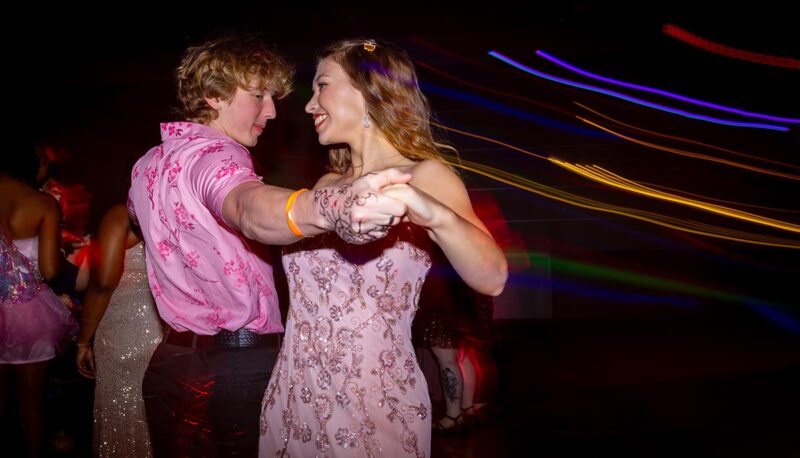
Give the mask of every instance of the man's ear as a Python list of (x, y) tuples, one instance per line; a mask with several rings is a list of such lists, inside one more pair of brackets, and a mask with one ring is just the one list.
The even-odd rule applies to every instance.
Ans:
[(212, 109), (217, 110), (217, 111), (221, 109), (222, 99), (219, 97), (212, 97), (206, 96), (204, 98), (207, 103)]

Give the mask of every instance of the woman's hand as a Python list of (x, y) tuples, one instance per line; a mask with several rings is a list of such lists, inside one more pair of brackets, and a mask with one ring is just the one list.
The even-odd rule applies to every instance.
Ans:
[(93, 351), (93, 347), (91, 343), (87, 344), (80, 344), (77, 349), (76, 359), (76, 363), (79, 373), (83, 376), (90, 379), (94, 379), (96, 371), (95, 363), (95, 359)]
[(409, 221), (424, 228), (433, 228), (443, 220), (442, 215), (449, 210), (437, 200), (420, 189), (408, 184), (394, 184), (384, 187), (381, 191), (383, 194), (405, 203), (407, 210), (406, 214), (403, 218), (403, 221)]

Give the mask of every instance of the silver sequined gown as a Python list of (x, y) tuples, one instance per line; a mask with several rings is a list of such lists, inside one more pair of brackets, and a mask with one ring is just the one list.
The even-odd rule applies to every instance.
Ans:
[(152, 354), (162, 339), (162, 326), (148, 286), (146, 269), (144, 244), (140, 243), (126, 251), (123, 275), (111, 298), (105, 314), (96, 332), (94, 347), (97, 368), (94, 407), (94, 445), (95, 457), (148, 457), (152, 455), (141, 390), (142, 380)]

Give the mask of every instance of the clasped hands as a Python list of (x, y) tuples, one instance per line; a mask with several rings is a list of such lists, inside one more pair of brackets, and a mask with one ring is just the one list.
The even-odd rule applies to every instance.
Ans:
[(422, 191), (409, 184), (413, 175), (390, 168), (361, 177), (350, 184), (341, 187), (338, 192), (344, 199), (335, 201), (332, 205), (340, 205), (344, 207), (341, 212), (336, 212), (341, 216), (334, 224), (335, 230), (341, 238), (351, 243), (362, 244), (385, 237), (393, 226), (406, 221), (427, 227), (433, 219), (434, 213), (433, 199)]

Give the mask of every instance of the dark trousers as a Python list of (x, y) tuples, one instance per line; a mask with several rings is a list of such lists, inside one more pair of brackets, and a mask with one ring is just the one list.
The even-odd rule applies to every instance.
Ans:
[(156, 349), (143, 379), (143, 394), (150, 433), (155, 458), (210, 457), (257, 457), (261, 402), (279, 351), (278, 347), (233, 348), (215, 347), (200, 348), (171, 344), (166, 340)]

